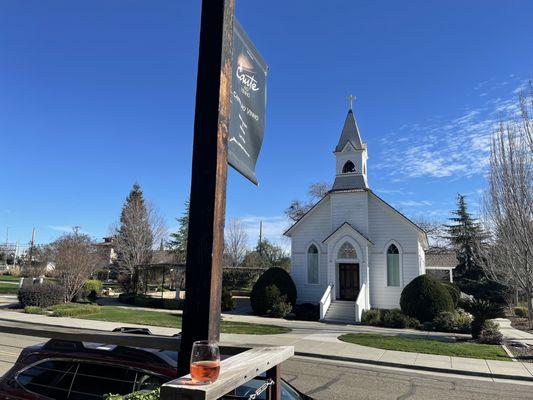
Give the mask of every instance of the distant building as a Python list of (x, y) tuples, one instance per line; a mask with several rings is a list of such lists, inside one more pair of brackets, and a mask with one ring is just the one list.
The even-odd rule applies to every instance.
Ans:
[(427, 274), (441, 280), (453, 282), (453, 271), (458, 264), (456, 253), (452, 250), (440, 248), (430, 248), (426, 253), (426, 268)]
[(97, 251), (101, 257), (103, 262), (106, 267), (116, 262), (117, 258), (117, 254), (114, 248), (114, 237), (104, 237), (102, 242), (96, 244)]

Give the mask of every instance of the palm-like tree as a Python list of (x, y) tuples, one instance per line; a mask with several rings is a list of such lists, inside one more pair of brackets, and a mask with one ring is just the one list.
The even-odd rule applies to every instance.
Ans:
[(504, 316), (504, 309), (501, 305), (478, 299), (471, 300), (462, 302), (461, 306), (474, 317), (471, 324), (472, 336), (475, 340), (479, 338), (485, 322), (490, 319), (498, 318)]

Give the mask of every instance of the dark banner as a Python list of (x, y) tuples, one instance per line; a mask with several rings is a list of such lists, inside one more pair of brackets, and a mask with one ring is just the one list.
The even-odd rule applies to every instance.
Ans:
[(256, 163), (262, 145), (265, 126), (266, 96), (266, 82), (268, 67), (263, 59), (239, 23), (235, 20), (233, 35), (233, 49), (231, 111), (228, 145), (228, 163), (235, 169), (255, 184), (259, 184), (255, 172)]

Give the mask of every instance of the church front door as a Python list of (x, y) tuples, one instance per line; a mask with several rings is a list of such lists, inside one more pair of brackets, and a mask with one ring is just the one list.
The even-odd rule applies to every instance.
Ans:
[(359, 279), (359, 264), (351, 263), (340, 263), (339, 266), (339, 300), (356, 301), (359, 291), (360, 284)]

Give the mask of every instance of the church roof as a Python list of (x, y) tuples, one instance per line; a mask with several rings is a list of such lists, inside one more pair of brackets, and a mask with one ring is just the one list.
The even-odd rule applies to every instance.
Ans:
[(336, 233), (344, 227), (346, 226), (350, 228), (354, 231), (371, 244), (375, 244), (365, 235), (351, 224), (347, 222), (345, 222), (342, 224), (330, 234), (323, 240), (323, 243), (325, 243)]
[(351, 108), (348, 112), (341, 135), (338, 143), (335, 149), (335, 152), (339, 152), (343, 150), (345, 146), (348, 142), (356, 149), (360, 150), (363, 149), (363, 145), (354, 115)]
[(334, 191), (344, 190), (357, 189), (366, 189), (367, 187), (363, 175), (348, 175), (344, 176), (340, 175), (335, 178), (333, 186), (331, 190)]

